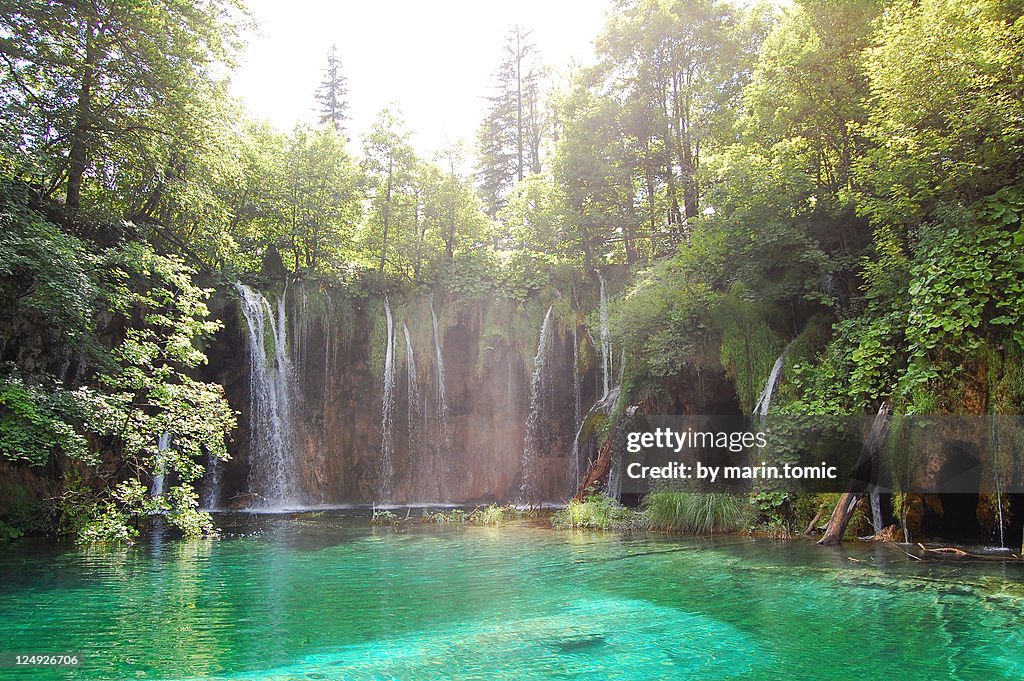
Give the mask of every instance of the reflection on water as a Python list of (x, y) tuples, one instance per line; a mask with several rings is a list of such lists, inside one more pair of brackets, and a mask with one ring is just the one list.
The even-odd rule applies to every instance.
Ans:
[[(401, 529), (369, 527), (366, 519), (337, 514), (291, 516), (224, 516), (218, 519), (225, 536), (218, 541), (172, 542), (158, 535), (136, 548), (82, 550), (49, 542), (25, 541), (4, 548), (0, 558), (0, 649), (13, 652), (81, 652), (86, 660), (72, 678), (395, 679), (630, 679), (955, 678), (1024, 679), (1024, 590), (1021, 565), (1012, 562), (912, 561), (893, 548), (872, 544), (828, 549), (801, 542), (773, 543), (734, 537), (711, 540), (552, 531), (522, 524), (497, 528), (441, 527), (411, 523)], [(24, 678), (67, 678), (69, 671), (0, 672)]]

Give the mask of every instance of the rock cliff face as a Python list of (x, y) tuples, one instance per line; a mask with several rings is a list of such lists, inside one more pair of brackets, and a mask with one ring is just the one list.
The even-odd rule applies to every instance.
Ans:
[[(572, 496), (576, 473), (572, 447), (580, 408), (586, 411), (600, 389), (593, 344), (577, 313), (559, 299), (518, 304), (500, 299), (461, 302), (448, 294), (427, 294), (406, 299), (354, 296), (341, 289), (325, 289), (312, 282), (295, 282), (261, 292), (250, 287), (250, 308), (246, 311), (243, 291), (219, 293), (213, 310), (226, 325), (208, 349), (210, 378), (223, 384), (232, 405), (241, 413), (231, 447), (233, 459), (216, 473), (216, 506), (238, 503), (275, 507), (378, 503), (559, 502)], [(276, 449), (267, 429), (285, 438), (283, 453)], [(264, 366), (254, 366), (252, 348), (263, 353)], [(281, 474), (285, 481), (276, 486), (261, 477)], [(526, 457), (523, 447), (531, 440), (535, 445)], [(546, 335), (541, 344), (541, 330), (547, 317)]]

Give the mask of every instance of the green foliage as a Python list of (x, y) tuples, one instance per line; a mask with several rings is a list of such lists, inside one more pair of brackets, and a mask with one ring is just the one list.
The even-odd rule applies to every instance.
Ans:
[(648, 521), (651, 528), (685, 533), (708, 534), (733, 532), (743, 528), (750, 522), (751, 510), (749, 502), (743, 498), (728, 494), (679, 492), (673, 491), (655, 491), (645, 497), (644, 504)]
[[(188, 536), (211, 531), (209, 517), (199, 513), (191, 485), (204, 473), (200, 461), (209, 456), (226, 460), (225, 434), (234, 427), (234, 414), (225, 401), (222, 387), (196, 381), (189, 372), (207, 360), (197, 345), (219, 328), (204, 303), (210, 292), (193, 284), (194, 272), (175, 256), (160, 255), (143, 242), (125, 240), (106, 248), (70, 237), (27, 206), (27, 195), (14, 184), (4, 184), (2, 217), (13, 237), (0, 255), (0, 284), (7, 316), (18, 321), (2, 333), (4, 345), (22, 350), (0, 373), (0, 457), (44, 467), (63, 458), (99, 477), (99, 471), (115, 470), (117, 474), (67, 489), (61, 499), (62, 529), (87, 540), (131, 540), (135, 526), (145, 522), (150, 511), (165, 513), (169, 521)], [(157, 470), (158, 463), (181, 483), (161, 500), (162, 507), (152, 509), (144, 488)], [(69, 263), (58, 268), (47, 263), (54, 253), (68, 255)], [(172, 444), (166, 452), (157, 452), (157, 439), (167, 433)], [(80, 364), (77, 372), (66, 371), (73, 358)]]
[(497, 526), (516, 518), (522, 517), (522, 512), (513, 505), (500, 506), (496, 504), (491, 504), (487, 506), (474, 509), (468, 516), (467, 521), (472, 524), (477, 524), (487, 526)]
[(469, 516), (464, 509), (455, 508), (447, 512), (441, 511), (434, 512), (424, 509), (422, 517), (422, 522), (431, 522), (439, 524), (462, 524), (468, 521)]
[(1019, 89), (1024, 70), (1024, 24), (1019, 7), (1001, 0), (903, 0), (888, 5), (875, 34), (875, 45), (867, 53), (865, 69), (870, 82), (872, 108), (866, 132), (874, 143), (858, 164), (857, 176), (871, 190), (862, 197), (864, 209), (876, 222), (898, 226), (918, 224), (942, 203), (970, 204), (1019, 178), (1019, 156), (1024, 143), (1024, 106)]
[(374, 509), (372, 516), (370, 521), (372, 525), (398, 525), (399, 520), (395, 513), (389, 510), (382, 510)]
[(95, 393), (84, 386), (71, 392), (48, 376), (45, 382), (29, 384), (13, 372), (0, 378), (0, 457), (12, 461), (23, 461), (36, 466), (46, 465), (59, 451), (65, 453), (73, 459), (97, 464), (96, 456), (90, 450), (87, 438), (82, 434), (87, 423), (98, 414), (99, 406)]
[(628, 529), (640, 526), (642, 519), (633, 511), (620, 505), (615, 499), (599, 494), (592, 494), (582, 501), (571, 500), (567, 506), (553, 515), (551, 521), (555, 527), (569, 529), (598, 529), (602, 530), (619, 529)]

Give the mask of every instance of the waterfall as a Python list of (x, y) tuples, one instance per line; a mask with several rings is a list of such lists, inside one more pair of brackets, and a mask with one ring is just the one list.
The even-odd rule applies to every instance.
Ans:
[[(414, 489), (432, 499), (437, 496), (436, 489), (427, 490), (424, 487), (430, 483), (435, 489), (437, 485), (437, 476), (422, 470), (424, 463), (423, 458), (422, 428), (425, 424), (422, 420), (425, 410), (421, 408), (418, 380), (413, 348), (410, 333), (407, 325), (403, 323), (403, 329), (406, 345), (407, 387), (408, 421), (408, 454), (410, 463), (409, 468), (411, 478), (414, 482)], [(414, 476), (414, 471), (420, 474)]]
[(534, 502), (537, 492), (533, 479), (534, 462), (538, 455), (543, 438), (541, 428), (546, 404), (545, 393), (549, 389), (548, 370), (548, 362), (551, 344), (550, 327), (552, 308), (548, 308), (541, 327), (531, 382), (530, 405), (529, 414), (526, 423), (526, 435), (522, 454), (521, 479), (519, 502), (523, 504)]
[(170, 445), (170, 434), (166, 433), (162, 433), (158, 438), (157, 446), (158, 454), (155, 460), (155, 472), (151, 492), (151, 498), (157, 498), (163, 496), (165, 489), (166, 464), (163, 453), (169, 449)]
[(598, 273), (600, 284), (600, 337), (602, 368), (603, 389), (602, 393), (605, 397), (611, 391), (612, 353), (610, 336), (608, 306), (604, 276)]
[(234, 285), (240, 295), (242, 311), (248, 328), (250, 387), (250, 457), (249, 488), (256, 498), (256, 505), (263, 508), (282, 508), (285, 504), (296, 503), (297, 490), (294, 478), (291, 409), (295, 394), (294, 374), (287, 352), (287, 322), (284, 296), (278, 299), (276, 320), (270, 304), (262, 294), (239, 282)]
[(441, 442), (446, 444), (448, 431), (448, 408), (446, 396), (444, 362), (438, 322), (431, 297), (430, 308), (432, 323), (433, 337), (436, 359), (437, 381), (437, 411), (439, 426), (441, 430)]
[(581, 401), (581, 382), (578, 368), (579, 364), (578, 325), (574, 324), (573, 329), (573, 386), (574, 408), (574, 428), (576, 432), (571, 453), (572, 460), (569, 472), (573, 482), (573, 493), (579, 488), (581, 475), (580, 458), (579, 433), (582, 426)]
[(219, 508), (220, 500), (221, 468), (223, 464), (216, 456), (209, 455), (204, 482), (201, 494), (200, 505), (203, 510), (214, 510)]
[(994, 410), (990, 415), (990, 455), (993, 462), (994, 479), (996, 494), (996, 501), (997, 505), (996, 514), (998, 525), (1000, 548), (1006, 548), (1004, 521), (1002, 505), (1002, 494), (998, 460), (998, 451), (996, 418)]
[(788, 348), (776, 359), (770, 374), (760, 395), (754, 407), (753, 415), (759, 416), (763, 422), (768, 413), (772, 397), (781, 378), (785, 358)]
[(379, 475), (378, 498), (382, 501), (386, 501), (390, 498), (393, 473), (393, 463), (394, 449), (393, 428), (394, 412), (396, 399), (395, 392), (395, 373), (394, 350), (395, 346), (394, 331), (394, 324), (389, 300), (385, 297), (384, 306), (387, 327), (386, 334), (385, 361), (383, 379), (381, 422), (381, 458)]
[[(615, 425), (613, 432), (608, 436), (613, 438), (612, 454), (605, 491), (606, 495), (617, 500), (621, 498), (622, 478), (624, 466), (623, 453), (625, 443), (624, 438), (635, 417), (638, 407), (630, 406), (624, 412)], [(613, 390), (617, 402), (618, 388)], [(609, 409), (614, 408), (613, 401)]]

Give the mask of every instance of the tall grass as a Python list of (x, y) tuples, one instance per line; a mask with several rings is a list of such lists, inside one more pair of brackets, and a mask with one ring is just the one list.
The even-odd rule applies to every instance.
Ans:
[(697, 534), (710, 534), (736, 531), (744, 527), (750, 520), (750, 504), (745, 498), (727, 494), (657, 491), (648, 495), (645, 500), (646, 511), (650, 528)]

